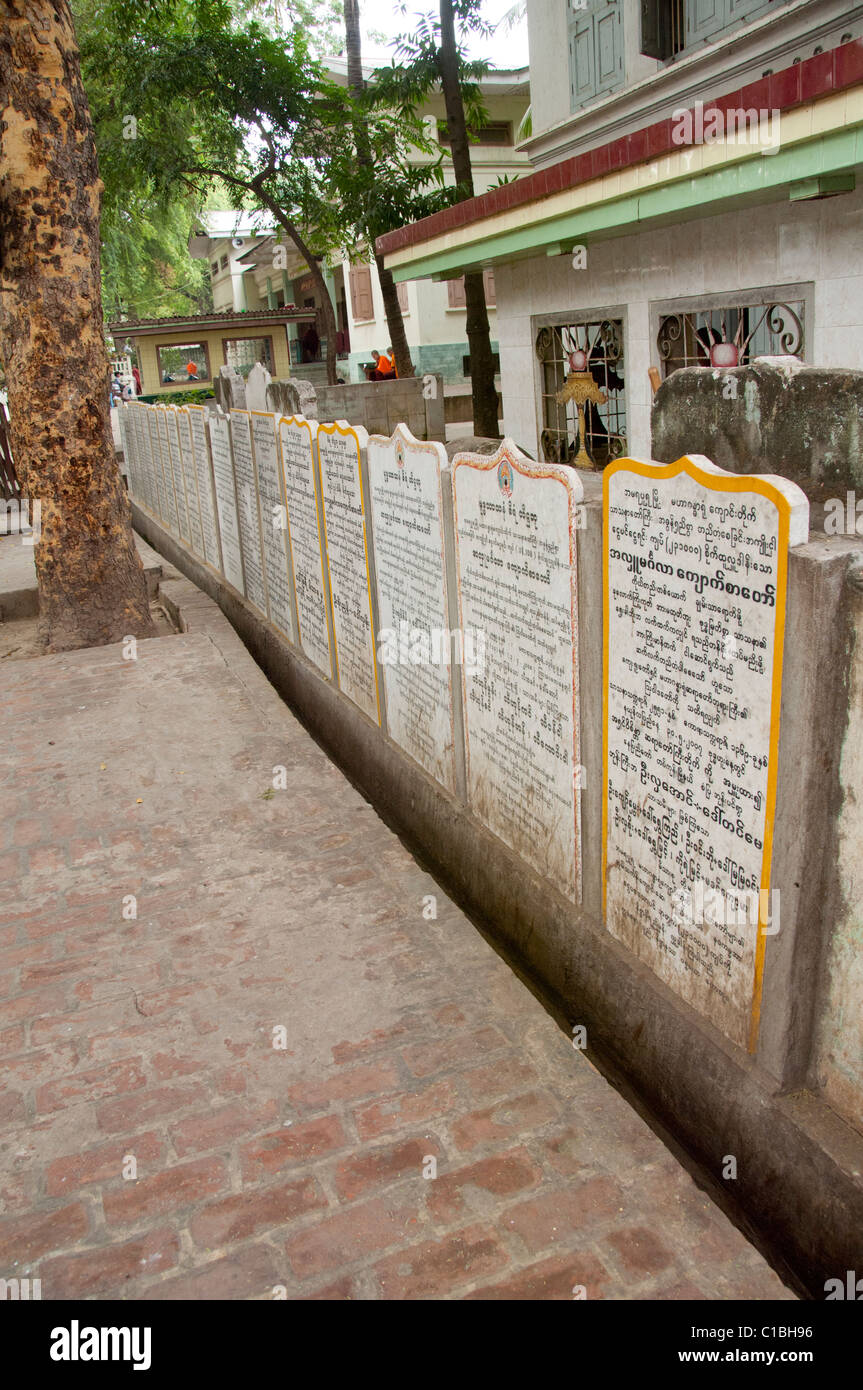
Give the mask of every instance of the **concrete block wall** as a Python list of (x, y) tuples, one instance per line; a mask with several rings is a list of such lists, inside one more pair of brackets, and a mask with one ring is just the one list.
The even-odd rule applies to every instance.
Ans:
[(348, 419), (354, 425), (361, 425), (371, 434), (391, 435), (398, 423), (404, 423), (416, 438), (443, 441), (445, 436), (443, 384), (439, 376), (426, 383), (420, 376), (411, 379), (317, 387), (317, 402), (318, 418), (322, 420)]
[[(445, 384), (463, 384), (471, 379), (464, 373), (464, 359), (469, 351), (467, 340), (463, 339), (455, 342), (411, 345), (411, 355), (417, 377), (428, 373), (441, 375)], [(363, 381), (362, 366), (370, 360), (369, 352), (351, 352), (348, 363), (350, 381), (359, 382)], [(499, 343), (492, 339), (492, 352), (499, 352)]]

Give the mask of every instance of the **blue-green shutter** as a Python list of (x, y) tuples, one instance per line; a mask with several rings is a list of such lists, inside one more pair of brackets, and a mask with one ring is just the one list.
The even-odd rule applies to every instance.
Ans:
[(685, 27), (686, 47), (696, 44), (700, 41), (713, 38), (719, 34), (752, 20), (761, 18), (784, 7), (791, 0), (685, 0), (686, 23)]
[(723, 30), (729, 23), (728, 0), (687, 0), (686, 9), (685, 39), (687, 46), (711, 37)]
[(622, 85), (624, 80), (624, 55), (621, 0), (590, 0), (586, 8), (569, 8), (569, 45), (571, 109), (575, 110)]

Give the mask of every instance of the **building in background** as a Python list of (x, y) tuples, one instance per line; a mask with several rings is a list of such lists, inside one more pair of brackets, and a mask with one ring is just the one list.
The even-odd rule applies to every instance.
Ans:
[[(287, 361), (281, 360), (276, 375), (287, 375), (303, 363), (313, 366), (312, 377), (326, 355), (326, 339), (315, 284), (308, 267), (291, 243), (281, 240), (270, 214), (229, 210), (202, 213), (197, 229), (188, 240), (191, 256), (209, 262), (214, 308), (217, 312), (248, 314), (287, 309)], [(340, 263), (333, 265), (322, 259), (319, 263), (333, 304), (340, 333), (337, 354), (347, 357), (347, 315), (343, 274)], [(243, 372), (251, 363), (238, 365)]]
[(556, 401), (575, 353), (584, 353), (588, 369), (608, 402), (588, 407), (587, 444), (597, 464), (624, 453), (650, 457), (651, 367), (662, 377), (679, 366), (744, 363), (757, 355), (793, 355), (820, 366), (863, 367), (863, 192), (855, 187), (863, 162), (863, 7), (844, 0), (538, 0), (528, 0), (532, 133), (524, 145), (535, 171), (517, 182), (381, 238), (379, 246), (397, 280), (451, 276), (479, 267), (494, 273), (506, 431), (533, 455), (562, 461), (574, 455), (578, 430), (575, 404)]
[[(409, 347), (416, 373), (440, 373), (448, 384), (469, 383), (463, 275), (438, 280), (424, 279), (402, 282), (399, 293)], [(492, 71), (479, 83), (488, 119), (471, 147), (474, 186), (478, 195), (505, 179), (514, 179), (530, 170), (530, 158), (518, 144), (519, 129), (529, 106), (528, 68)], [(345, 255), (341, 265), (349, 290), (347, 298), (351, 345), (349, 364), (351, 381), (362, 380), (362, 365), (370, 360), (372, 349), (385, 350), (390, 341), (376, 266), (372, 260), (357, 260)], [(421, 112), (433, 138), (446, 150), (448, 144), (443, 95), (434, 94)], [(493, 350), (498, 352), (495, 273), (490, 269), (486, 277), (486, 294)], [(334, 79), (346, 81), (346, 64), (332, 59), (329, 64)], [(452, 185), (455, 181), (451, 166), (445, 167), (445, 183)]]
[(274, 378), (290, 375), (290, 340), (300, 316), (296, 310), (280, 308), (245, 311), (224, 310), (194, 315), (110, 322), (106, 327), (112, 336), (116, 354), (130, 353), (142, 377), (142, 395), (153, 398), (178, 392), (199, 389), (211, 390), (222, 366), (232, 366), (245, 377), (257, 361), (262, 363)]
[[(202, 214), (198, 232), (189, 238), (190, 255), (209, 261), (215, 310), (242, 312), (293, 306), (306, 312), (289, 327), (292, 370), (312, 367), (305, 375), (323, 381), (326, 338), (315, 284), (304, 261), (290, 243), (283, 244), (269, 215), (221, 210)], [(362, 381), (373, 350), (384, 351), (389, 345), (389, 334), (375, 262), (349, 248), (319, 261), (335, 313), (338, 333), (336, 348), (340, 373), (349, 381)], [(411, 355), (417, 373), (441, 373), (448, 384), (470, 384), (463, 279), (458, 275), (438, 283), (424, 280), (402, 284), (399, 293)], [(472, 149), (475, 188), (479, 192), (530, 169), (529, 157), (517, 146), (518, 131), (530, 101), (527, 68), (492, 72), (480, 83), (488, 119)], [(423, 113), (433, 135), (446, 150), (447, 140), (443, 96), (432, 96)], [(493, 350), (497, 352), (495, 275), (489, 270), (486, 281)], [(346, 62), (334, 59), (328, 63), (334, 80), (346, 82)], [(446, 182), (454, 183), (451, 167), (446, 173)]]

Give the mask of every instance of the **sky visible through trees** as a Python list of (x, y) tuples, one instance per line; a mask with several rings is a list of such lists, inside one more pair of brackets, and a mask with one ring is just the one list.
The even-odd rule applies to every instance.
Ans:
[[(410, 28), (410, 15), (433, 7), (422, 0), (407, 0), (404, 14), (396, 0), (362, 0), (363, 54), (365, 64), (391, 62), (392, 50), (372, 36), (384, 34), (388, 41)], [(497, 68), (515, 68), (527, 65), (527, 25), (525, 19), (510, 30), (500, 27), (491, 39), (481, 39), (471, 35), (466, 45), (468, 55), (473, 58), (482, 58)], [(489, 24), (496, 25), (513, 6), (514, 0), (483, 0), (482, 15)]]

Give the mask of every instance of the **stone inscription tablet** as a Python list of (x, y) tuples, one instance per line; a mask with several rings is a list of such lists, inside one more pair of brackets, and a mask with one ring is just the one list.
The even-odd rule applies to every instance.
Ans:
[(296, 598), (299, 644), (310, 661), (329, 679), (332, 675), (324, 555), (316, 485), (317, 469), (317, 425), (301, 416), (280, 419), (279, 436), (288, 520), (288, 543)]
[(199, 500), (204, 559), (216, 570), (221, 570), (221, 560), (215, 494), (208, 445), (206, 407), (191, 405), (187, 407), (189, 419)]
[(233, 409), (230, 414), (240, 538), (243, 556), (243, 567), (246, 583), (246, 597), (267, 617), (267, 602), (263, 568), (263, 552), (257, 490), (252, 450), (250, 417), (248, 411)]
[(279, 463), (275, 414), (251, 411), (251, 425), (260, 503), (267, 593), (271, 623), (291, 642), (295, 641), (287, 540), (287, 519)]
[(576, 539), (583, 488), (574, 470), (531, 462), (507, 439), (494, 456), (457, 455), (452, 463), (460, 620), (465, 642), (481, 643), (484, 659), (463, 667), (468, 799), (474, 812), (495, 833), (571, 899), (581, 900)]
[(669, 466), (619, 459), (604, 474), (605, 688), (603, 874), (607, 929), (682, 997), (741, 1047), (756, 1045), (766, 936), (771, 930), (770, 878), (788, 547), (808, 536), (808, 503), (799, 488), (785, 480), (731, 475), (704, 460), (684, 458)]
[(180, 506), (177, 494), (171, 457), (169, 429), (169, 411), (167, 407), (154, 407), (157, 417), (158, 437), (167, 508), (169, 526), (175, 536), (181, 536), (179, 511)]
[(204, 554), (204, 549), (194, 452), (190, 429), (190, 420), (187, 407), (179, 407), (176, 412), (182, 467), (186, 493), (191, 544), (195, 554), (201, 558)]
[(191, 537), (189, 507), (179, 431), (178, 411), (173, 407), (165, 409), (165, 417), (168, 436), (170, 466), (174, 485), (174, 492), (177, 502), (180, 539), (189, 544)]
[(339, 686), (371, 719), (380, 724), (365, 517), (362, 490), (362, 454), (368, 437), (364, 428), (353, 429), (343, 422), (318, 426), (318, 443), (325, 540), (334, 627), (336, 672)]
[(130, 475), (130, 486), (137, 503), (152, 511), (149, 498), (146, 465), (143, 455), (140, 426), (142, 407), (133, 402), (128, 405), (127, 426), (127, 436), (130, 445), (134, 478)]
[(390, 438), (370, 436), (367, 447), (378, 595), (378, 652), (385, 689), (388, 733), (404, 750), (449, 790), (455, 792), (453, 680), (459, 669), (452, 664), (460, 646), (458, 634), (451, 634), (448, 619), (441, 470), (448, 467), (444, 445), (420, 442), (402, 425)]
[(155, 516), (159, 516), (158, 497), (156, 488), (155, 471), (149, 425), (150, 407), (145, 404), (140, 404), (135, 407), (135, 413), (139, 452), (142, 466), (142, 482), (144, 501), (150, 512)]
[(148, 410), (148, 426), (150, 442), (150, 450), (156, 489), (156, 496), (159, 517), (170, 530), (172, 525), (169, 513), (169, 505), (164, 471), (162, 463), (162, 454), (159, 433), (159, 409), (151, 406)]
[(227, 417), (215, 412), (210, 415), (209, 424), (212, 463), (217, 503), (224, 576), (239, 593), (244, 593), (244, 579), (229, 424)]
[(129, 492), (135, 494), (135, 461), (130, 443), (131, 429), (129, 425), (129, 414), (130, 408), (128, 403), (121, 402), (118, 415), (118, 425), (121, 451), (123, 458), (123, 469), (128, 479)]

